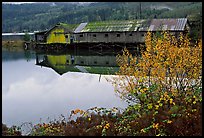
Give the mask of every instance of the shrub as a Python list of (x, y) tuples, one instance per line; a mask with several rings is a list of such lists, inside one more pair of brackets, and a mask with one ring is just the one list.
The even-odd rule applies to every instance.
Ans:
[(10, 127), (10, 128), (6, 126), (6, 125), (2, 123), (2, 136), (22, 136), (21, 131), (20, 133), (20, 128), (16, 126), (14, 126)]
[(188, 37), (181, 34), (178, 39), (174, 36), (167, 32), (163, 32), (161, 37), (157, 37), (148, 32), (145, 41), (146, 51), (143, 52), (141, 57), (136, 57), (129, 53), (128, 49), (124, 49), (123, 54), (117, 56), (117, 62), (120, 67), (120, 69), (116, 76), (110, 80), (115, 87), (116, 92), (125, 100), (136, 103), (126, 109), (128, 116), (135, 119), (131, 120), (134, 125), (135, 129), (132, 129), (132, 133), (127, 133), (126, 128), (129, 123), (125, 123), (120, 131), (122, 131), (128, 134), (139, 135), (201, 135), (202, 130), (201, 121), (202, 121), (201, 116), (202, 97), (201, 93), (202, 89), (202, 41), (197, 42), (195, 45), (192, 45)]
[(30, 41), (31, 38), (29, 34), (27, 33), (25, 33), (24, 40), (25, 41)]

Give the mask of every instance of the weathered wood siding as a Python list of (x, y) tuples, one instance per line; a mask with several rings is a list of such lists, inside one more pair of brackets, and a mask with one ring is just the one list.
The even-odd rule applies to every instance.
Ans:
[(105, 33), (81, 33), (75, 34), (76, 42), (81, 43), (85, 42), (87, 43), (91, 42), (92, 43), (98, 43), (102, 42), (107, 43), (131, 43), (144, 42), (144, 38), (145, 32), (109, 32)]

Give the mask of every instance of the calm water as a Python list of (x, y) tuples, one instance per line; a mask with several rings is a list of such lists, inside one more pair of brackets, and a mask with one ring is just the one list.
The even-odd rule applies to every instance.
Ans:
[[(45, 121), (49, 118), (50, 119), (58, 119), (61, 114), (68, 116), (72, 110), (77, 108), (86, 110), (87, 109), (95, 106), (108, 108), (117, 107), (123, 108), (127, 107), (127, 103), (121, 100), (114, 91), (113, 86), (104, 79), (112, 76), (108, 75), (105, 75), (77, 72), (70, 71), (66, 72), (61, 75), (55, 70), (55, 66), (47, 67), (40, 65), (36, 65), (36, 56), (35, 52), (16, 52), (2, 51), (2, 122), (9, 126), (14, 125), (20, 125), (25, 122), (39, 123), (41, 121)], [(75, 58), (75, 60), (80, 59), (87, 59), (79, 62), (82, 64), (86, 64), (88, 59), (99, 59), (90, 64), (97, 64), (101, 59), (100, 57), (86, 56), (87, 57), (80, 56)], [(58, 57), (53, 59), (53, 56), (46, 56), (49, 62), (58, 65), (59, 61), (58, 62)], [(108, 61), (104, 62), (107, 64), (111, 64), (109, 57), (105, 57)], [(64, 69), (64, 67), (61, 63), (58, 69)], [(67, 64), (69, 56), (65, 56)], [(62, 55), (60, 61), (64, 60)], [(41, 56), (42, 60), (45, 56)], [(65, 68), (68, 70), (67, 65)], [(72, 65), (68, 65), (69, 67)], [(40, 56), (39, 59), (40, 62)]]

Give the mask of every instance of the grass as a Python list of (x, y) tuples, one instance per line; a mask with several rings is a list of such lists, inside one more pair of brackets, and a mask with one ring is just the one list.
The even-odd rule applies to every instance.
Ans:
[(23, 47), (24, 45), (24, 41), (20, 40), (15, 40), (17, 41), (2, 41), (2, 47)]
[(2, 41), (2, 51), (6, 50), (13, 51), (17, 51), (15, 52), (20, 51), (24, 51), (24, 42), (22, 41), (8, 41), (10, 42), (6, 41)]

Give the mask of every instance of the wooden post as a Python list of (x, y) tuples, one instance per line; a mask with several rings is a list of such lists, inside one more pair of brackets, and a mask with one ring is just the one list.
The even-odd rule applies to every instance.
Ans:
[(36, 64), (39, 64), (39, 58), (37, 53), (36, 56)]

